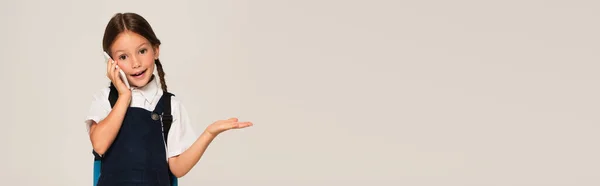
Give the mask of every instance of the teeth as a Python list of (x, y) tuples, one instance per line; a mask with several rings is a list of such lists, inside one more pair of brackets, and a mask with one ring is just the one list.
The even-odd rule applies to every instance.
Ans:
[(144, 71), (141, 72), (137, 74), (132, 75), (134, 76), (138, 76), (141, 75)]

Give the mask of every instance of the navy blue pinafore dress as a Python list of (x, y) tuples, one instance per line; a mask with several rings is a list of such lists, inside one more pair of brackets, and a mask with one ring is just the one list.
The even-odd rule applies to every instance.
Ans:
[[(177, 185), (176, 178), (171, 173), (168, 165), (165, 146), (168, 133), (163, 133), (163, 124), (162, 120), (165, 119), (165, 105), (167, 112), (167, 116), (170, 116), (170, 102), (172, 93), (164, 92), (153, 112), (143, 108), (129, 107), (117, 136), (110, 147), (106, 152), (102, 158), (94, 151), (95, 161), (100, 167), (98, 176), (94, 182), (98, 186), (168, 186)], [(114, 93), (117, 92), (111, 85), (111, 92), (113, 98), (110, 105), (114, 105)]]

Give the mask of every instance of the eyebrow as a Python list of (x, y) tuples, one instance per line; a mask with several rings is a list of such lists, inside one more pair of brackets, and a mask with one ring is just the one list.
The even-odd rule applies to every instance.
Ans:
[[(147, 42), (145, 42), (143, 43), (136, 48), (139, 48), (149, 43)], [(124, 52), (124, 50), (118, 50), (114, 52), (117, 53), (121, 51)]]

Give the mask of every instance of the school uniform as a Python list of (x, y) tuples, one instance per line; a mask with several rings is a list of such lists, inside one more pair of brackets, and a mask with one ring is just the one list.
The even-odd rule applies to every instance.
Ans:
[[(102, 158), (102, 166), (98, 186), (109, 185), (154, 185), (169, 186), (169, 173), (168, 158), (179, 155), (192, 145), (198, 137), (193, 131), (187, 111), (178, 99), (170, 93), (162, 91), (158, 77), (153, 75), (152, 79), (146, 86), (138, 88), (132, 87), (132, 93), (131, 102), (117, 136)], [(85, 123), (88, 134), (93, 120), (98, 124), (109, 114), (112, 109), (109, 99), (110, 88), (106, 87), (94, 95)], [(170, 100), (171, 106), (172, 123), (165, 144), (161, 119), (155, 113), (163, 113), (165, 102)]]

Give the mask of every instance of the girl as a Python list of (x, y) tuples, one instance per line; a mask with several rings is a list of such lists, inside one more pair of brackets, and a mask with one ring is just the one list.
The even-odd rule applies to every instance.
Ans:
[[(252, 126), (252, 122), (241, 122), (234, 118), (218, 121), (208, 126), (197, 139), (193, 132), (187, 111), (180, 101), (169, 92), (165, 83), (165, 74), (159, 58), (159, 47), (161, 43), (148, 22), (138, 14), (132, 13), (118, 13), (111, 18), (105, 30), (103, 41), (103, 50), (110, 55), (112, 60), (107, 61), (107, 76), (111, 81), (110, 87), (105, 88), (95, 95), (87, 118), (85, 122), (93, 148), (95, 154), (102, 159), (102, 167), (97, 186), (152, 185), (169, 186), (170, 174), (178, 178), (187, 174), (199, 160), (212, 140), (219, 134), (230, 129), (237, 129)], [(167, 112), (167, 108), (171, 108), (170, 112), (172, 117), (168, 135), (163, 134), (163, 120), (170, 119), (159, 115)], [(120, 68), (125, 73), (131, 87), (127, 87), (119, 77)], [(153, 73), (157, 67), (158, 79)], [(111, 103), (108, 98), (114, 99)]]

